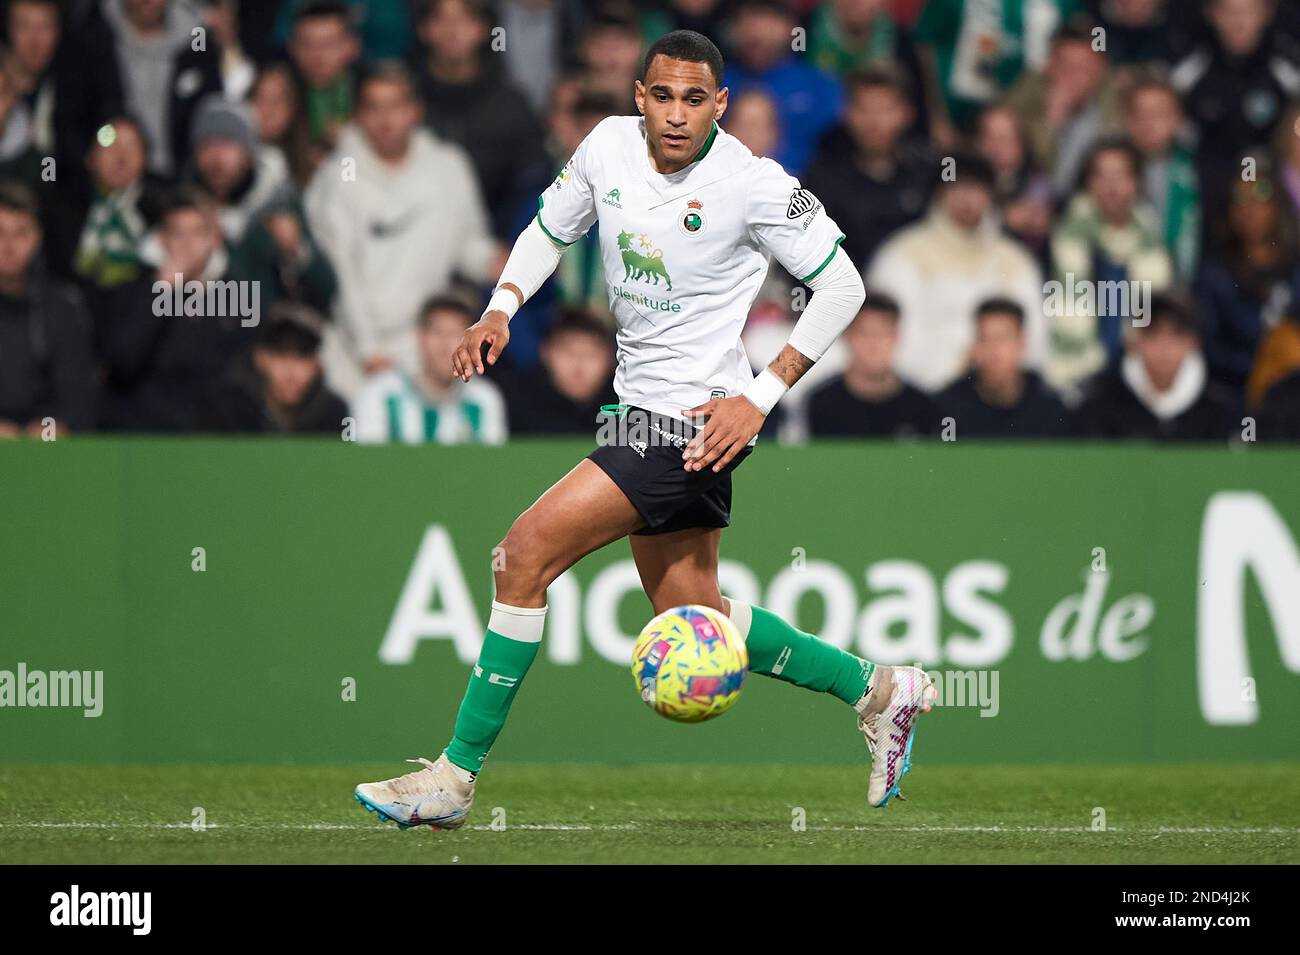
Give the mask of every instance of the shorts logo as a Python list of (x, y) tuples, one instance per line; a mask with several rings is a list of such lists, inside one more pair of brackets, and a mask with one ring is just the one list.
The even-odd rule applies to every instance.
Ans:
[(802, 188), (796, 188), (791, 195), (786, 214), (788, 219), (796, 219), (814, 210), (818, 206), (818, 201), (809, 190)]
[(657, 434), (663, 439), (677, 448), (684, 448), (687, 442), (685, 436), (665, 431), (656, 423), (652, 423), (650, 427), (653, 432)]

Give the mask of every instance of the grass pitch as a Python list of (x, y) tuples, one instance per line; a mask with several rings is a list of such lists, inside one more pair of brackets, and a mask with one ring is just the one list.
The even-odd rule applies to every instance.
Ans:
[(606, 766), (498, 764), (483, 774), (469, 827), (449, 834), (380, 824), (351, 797), (354, 783), (383, 778), (415, 767), (389, 763), (346, 767), (224, 766), (1, 766), (0, 771), (0, 863), (765, 863), (1300, 863), (1300, 763), (1152, 766), (915, 766), (903, 785), (907, 800), (873, 811), (865, 805), (866, 766)]

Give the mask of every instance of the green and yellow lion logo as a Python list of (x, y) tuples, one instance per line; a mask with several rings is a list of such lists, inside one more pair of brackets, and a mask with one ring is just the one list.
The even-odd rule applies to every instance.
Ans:
[(668, 290), (672, 289), (671, 278), (664, 265), (662, 249), (652, 249), (652, 242), (644, 235), (639, 237), (640, 245), (650, 253), (645, 255), (632, 248), (633, 235), (621, 231), (618, 238), (618, 245), (625, 268), (624, 280), (634, 279), (648, 281), (657, 286), (661, 277), (666, 281)]

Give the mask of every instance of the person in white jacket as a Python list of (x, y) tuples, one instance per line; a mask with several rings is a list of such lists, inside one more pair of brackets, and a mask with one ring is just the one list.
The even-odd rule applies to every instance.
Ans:
[(866, 287), (890, 295), (901, 305), (900, 340), (896, 361), (897, 373), (930, 394), (947, 387), (965, 371), (968, 353), (974, 340), (974, 317), (978, 303), (989, 297), (1007, 297), (1019, 304), (1025, 315), (1026, 367), (1041, 369), (1047, 349), (1041, 270), (1021, 245), (1002, 233), (993, 204), (992, 173), (984, 159), (962, 154), (952, 163), (953, 180), (942, 182), (926, 218), (895, 233), (878, 251), (867, 270)]
[(460, 147), (441, 140), (421, 125), (422, 109), (409, 73), (399, 64), (382, 64), (360, 80), (355, 124), (343, 128), (334, 151), (319, 167), (306, 191), (305, 206), (310, 226), (335, 267), (339, 283), (333, 328), (327, 333), (323, 351), (326, 374), (335, 390), (352, 399), (367, 376), (395, 368), (417, 375), (419, 363), (414, 321), (424, 300), (447, 291), (454, 273), (486, 286), (497, 277), (507, 252), (490, 234), (488, 217), (471, 165)]

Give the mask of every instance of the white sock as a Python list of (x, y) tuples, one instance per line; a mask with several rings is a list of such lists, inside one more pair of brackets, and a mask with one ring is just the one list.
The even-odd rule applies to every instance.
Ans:
[(493, 600), (487, 629), (513, 640), (526, 643), (541, 643), (547, 606), (539, 608), (522, 608), (509, 605)]
[(729, 603), (731, 612), (729, 617), (736, 629), (742, 641), (746, 641), (752, 624), (752, 606), (732, 598), (727, 598)]

